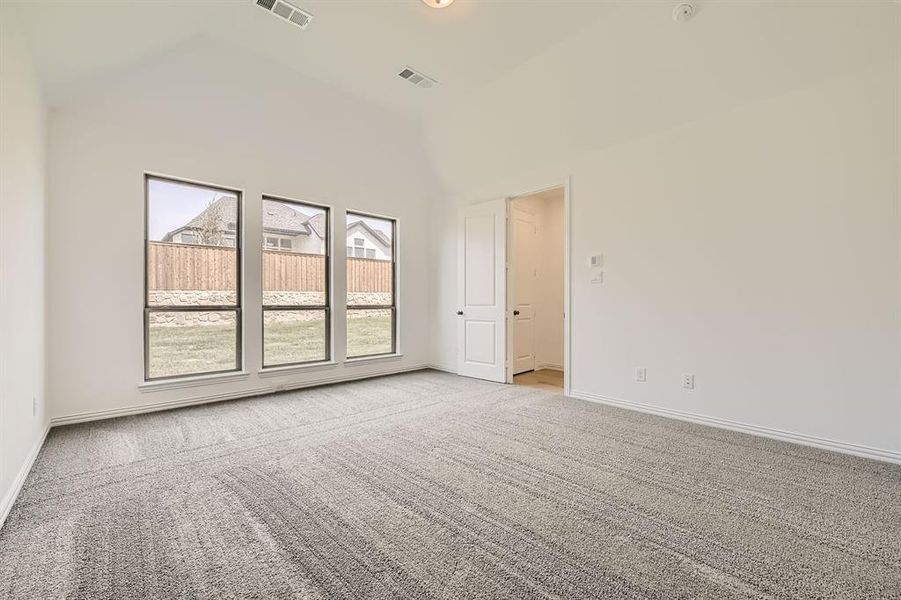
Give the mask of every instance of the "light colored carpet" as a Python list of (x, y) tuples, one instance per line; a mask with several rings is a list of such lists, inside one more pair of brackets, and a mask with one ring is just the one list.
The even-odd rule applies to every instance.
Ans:
[(493, 384), (425, 371), (354, 383), (54, 429), (0, 535), (0, 596), (15, 598), (538, 598), (901, 598), (901, 467), (869, 461), (574, 400), (541, 390)]

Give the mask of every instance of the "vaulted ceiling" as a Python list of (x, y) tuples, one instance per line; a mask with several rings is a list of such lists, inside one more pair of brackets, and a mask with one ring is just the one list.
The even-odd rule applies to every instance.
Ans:
[[(459, 0), (448, 9), (434, 10), (418, 0), (292, 0), (297, 5), (314, 14), (314, 21), (303, 31), (256, 7), (253, 0), (207, 1), (107, 1), (29, 2), (10, 0), (15, 5), (51, 105), (57, 105), (83, 90), (102, 87), (109, 78), (202, 39), (233, 44), (297, 72), (328, 83), (386, 107), (416, 116), (457, 100), (557, 42), (603, 17), (608, 10), (606, 3), (562, 0), (528, 1), (489, 1)], [(396, 75), (407, 64), (437, 79), (441, 84), (432, 90), (417, 89)]]
[[(741, 0), (694, 0), (696, 15), (687, 23), (674, 23), (671, 14), (677, 0), (458, 0), (446, 9), (434, 10), (419, 0), (290, 0), (315, 15), (309, 27), (302, 31), (257, 7), (254, 0), (71, 0), (67, 2), (4, 0), (3, 7), (14, 6), (51, 106), (74, 105), (80, 97), (92, 105), (114, 96), (114, 87), (136, 73), (146, 87), (125, 102), (147, 101), (159, 112), (159, 96), (169, 94), (201, 103), (227, 95), (238, 112), (251, 95), (268, 95), (253, 115), (268, 115), (274, 101), (290, 119), (305, 119), (307, 112), (331, 111), (331, 125), (378, 121), (397, 139), (399, 130), (412, 124), (411, 143), (448, 188), (503, 173), (531, 169), (804, 87), (881, 63), (896, 61), (901, 54), (901, 4), (858, 0), (761, 2)], [(419, 89), (396, 75), (407, 64), (440, 81), (434, 89)], [(271, 135), (270, 125), (282, 128), (285, 120), (261, 117), (257, 127)]]

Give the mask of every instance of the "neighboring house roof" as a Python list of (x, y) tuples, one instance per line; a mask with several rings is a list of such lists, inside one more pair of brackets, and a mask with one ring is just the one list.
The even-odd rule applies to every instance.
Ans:
[[(298, 211), (283, 203), (264, 200), (263, 228), (266, 233), (277, 233), (292, 236), (316, 234), (319, 238), (323, 238), (324, 226), (322, 213), (311, 217)], [(231, 196), (221, 196), (213, 201), (208, 207), (184, 225), (168, 233), (163, 237), (163, 241), (170, 241), (174, 235), (185, 230), (194, 230), (201, 229), (206, 221), (211, 215), (215, 216), (223, 232), (229, 230), (228, 223), (235, 223), (236, 207), (236, 198)]]
[(372, 237), (386, 248), (390, 248), (391, 244), (390, 238), (385, 233), (370, 226), (363, 221), (357, 221), (347, 226), (348, 231), (358, 226), (368, 232)]
[(325, 213), (321, 212), (308, 219), (307, 224), (311, 229), (319, 237), (324, 239), (325, 235)]
[[(325, 238), (325, 215), (321, 212), (312, 217), (294, 209), (286, 203), (263, 200), (263, 230), (267, 233), (277, 233), (292, 236), (315, 234), (320, 240)], [(173, 236), (185, 230), (197, 230), (202, 228), (210, 213), (217, 215), (216, 221), (221, 222), (221, 231), (229, 231), (228, 224), (235, 222), (236, 208), (236, 198), (232, 196), (220, 196), (205, 209), (187, 223), (163, 236), (162, 241), (171, 241)], [(391, 248), (391, 240), (385, 233), (370, 226), (363, 221), (355, 221), (347, 226), (348, 231), (358, 227), (366, 231), (376, 241), (387, 249)]]
[(285, 203), (263, 200), (263, 225), (264, 231), (285, 233), (292, 235), (299, 235), (303, 234), (308, 235), (313, 231), (309, 223), (311, 219), (309, 215), (304, 214), (292, 208)]
[(222, 231), (226, 230), (228, 222), (235, 222), (237, 213), (236, 202), (236, 198), (229, 196), (221, 196), (216, 199), (205, 209), (182, 227), (193, 229), (202, 227), (205, 219), (209, 218), (212, 213), (222, 225)]

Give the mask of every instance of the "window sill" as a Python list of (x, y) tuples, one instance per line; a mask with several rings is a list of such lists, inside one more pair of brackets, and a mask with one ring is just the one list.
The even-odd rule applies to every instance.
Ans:
[(268, 367), (261, 369), (257, 372), (259, 377), (274, 377), (288, 375), (301, 372), (335, 367), (339, 364), (335, 361), (324, 361), (320, 362), (296, 365), (292, 365), (273, 367)]
[(405, 356), (401, 353), (395, 353), (391, 354), (388, 354), (345, 359), (344, 364), (353, 365), (385, 360), (394, 360), (402, 358)]
[(233, 381), (245, 380), (249, 377), (250, 373), (245, 371), (206, 375), (190, 376), (189, 377), (150, 381), (144, 382), (138, 385), (139, 391), (143, 393), (184, 388), (222, 383)]

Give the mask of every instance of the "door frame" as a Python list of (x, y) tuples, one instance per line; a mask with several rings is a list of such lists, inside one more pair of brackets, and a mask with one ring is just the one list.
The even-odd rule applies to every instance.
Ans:
[(571, 343), (572, 318), (571, 269), (571, 179), (568, 175), (562, 178), (552, 181), (547, 184), (529, 188), (506, 196), (506, 221), (505, 300), (506, 313), (505, 322), (505, 369), (506, 383), (513, 384), (513, 328), (511, 323), (513, 307), (512, 280), (512, 267), (513, 255), (510, 249), (512, 242), (512, 200), (562, 187), (564, 192), (563, 211), (564, 265), (564, 366), (564, 395), (570, 395), (572, 378)]

